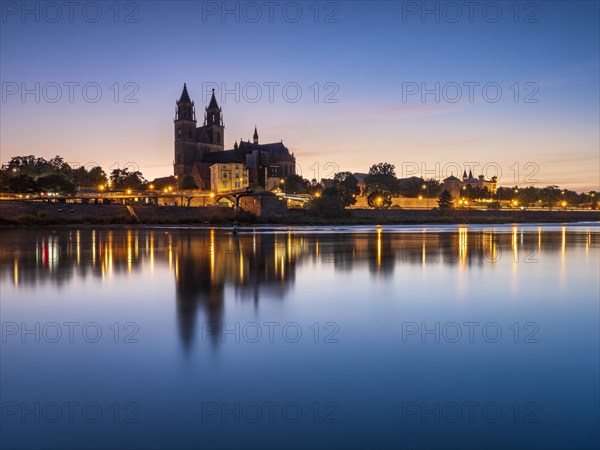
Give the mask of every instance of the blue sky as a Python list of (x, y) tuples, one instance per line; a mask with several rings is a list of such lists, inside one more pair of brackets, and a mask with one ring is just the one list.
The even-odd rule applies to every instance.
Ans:
[[(49, 157), (60, 153), (68, 161), (84, 164), (96, 161), (106, 169), (134, 162), (148, 178), (171, 174), (173, 155), (173, 120), (175, 101), (186, 81), (199, 116), (204, 106), (202, 96), (211, 81), (239, 93), (239, 99), (216, 92), (224, 113), (228, 148), (239, 138), (249, 139), (256, 123), (263, 143), (282, 140), (296, 155), (301, 173), (307, 178), (328, 176), (332, 166), (341, 170), (366, 171), (370, 165), (384, 160), (395, 164), (398, 175), (413, 175), (415, 164), (443, 177), (456, 166), (501, 170), (500, 184), (559, 184), (578, 190), (599, 189), (599, 102), (600, 20), (599, 2), (519, 2), (517, 18), (513, 2), (480, 2), (471, 19), (465, 2), (278, 2), (271, 23), (266, 2), (228, 2), (226, 8), (239, 10), (239, 20), (232, 14), (221, 16), (223, 2), (120, 2), (117, 24), (112, 2), (101, 2), (75, 8), (72, 21), (61, 1), (61, 18), (52, 23), (56, 11), (43, 2), (24, 2), (36, 14), (22, 15), (21, 2), (2, 2), (0, 74), (3, 85), (1, 137), (3, 163), (13, 155), (34, 154)], [(439, 102), (434, 94), (402, 96), (408, 84), (434, 90), (439, 82)], [(80, 89), (89, 82), (103, 90), (98, 102), (86, 101)], [(496, 103), (484, 97), (481, 87), (490, 83), (488, 94), (499, 87), (503, 95)], [(290, 97), (299, 86), (303, 94), (298, 102), (287, 101), (281, 87), (288, 84)], [(34, 90), (39, 82), (39, 103), (33, 94), (21, 97), (22, 86)], [(62, 98), (53, 103), (55, 84), (62, 86)], [(439, 17), (421, 14), (423, 7), (440, 11)], [(257, 84), (263, 90), (261, 99), (251, 102)], [(72, 104), (65, 83), (75, 82)], [(268, 83), (275, 83), (273, 102), (268, 99)], [(466, 83), (473, 83), (474, 100), (470, 103)], [(128, 92), (138, 103), (123, 102)], [(252, 24), (258, 6), (263, 16)], [(99, 9), (103, 14), (96, 23), (91, 20)], [(297, 23), (292, 20), (297, 10), (303, 13)], [(127, 13), (136, 23), (123, 23)], [(455, 86), (461, 86), (462, 95), (458, 96)], [(454, 22), (457, 10), (463, 16)], [(335, 23), (324, 23), (327, 16)]]

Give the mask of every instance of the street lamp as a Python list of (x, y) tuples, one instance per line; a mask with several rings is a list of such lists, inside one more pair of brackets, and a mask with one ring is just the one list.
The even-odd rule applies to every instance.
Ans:
[(179, 191), (179, 188), (178, 175), (175, 175), (174, 177), (176, 181), (176, 190)]
[(423, 184), (421, 189), (426, 191), (426, 205), (428, 209), (429, 203), (429, 197), (428, 186), (427, 184)]

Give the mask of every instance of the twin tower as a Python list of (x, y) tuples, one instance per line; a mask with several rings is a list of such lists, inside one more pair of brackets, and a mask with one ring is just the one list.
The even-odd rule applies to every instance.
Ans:
[(281, 142), (259, 144), (258, 132), (255, 128), (253, 140), (236, 142), (233, 149), (224, 150), (224, 127), (221, 109), (216, 101), (214, 90), (209, 104), (205, 109), (203, 125), (198, 128), (194, 104), (191, 100), (185, 83), (180, 99), (176, 103), (176, 114), (174, 122), (175, 136), (174, 174), (181, 178), (186, 175), (192, 176), (198, 187), (202, 189), (209, 189), (211, 185), (211, 166), (218, 164), (227, 164), (244, 165), (244, 169), (248, 169), (250, 185), (259, 185), (266, 189), (270, 189), (274, 185), (280, 185), (280, 178), (285, 178), (296, 173), (296, 161), (293, 153)]
[(213, 89), (212, 97), (209, 104), (205, 109), (204, 121), (202, 127), (197, 127), (197, 122), (194, 103), (188, 93), (186, 84), (184, 84), (183, 91), (180, 98), (177, 102), (174, 124), (175, 132), (175, 147), (174, 174), (180, 176), (191, 173), (195, 163), (203, 160), (206, 153), (224, 151), (224, 127), (221, 109), (216, 100)]

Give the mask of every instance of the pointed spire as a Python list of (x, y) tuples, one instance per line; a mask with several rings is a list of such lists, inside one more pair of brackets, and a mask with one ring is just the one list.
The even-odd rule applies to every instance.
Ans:
[(466, 169), (463, 173), (463, 179), (466, 179), (467, 177)]
[(253, 142), (256, 144), (258, 144), (259, 138), (256, 125), (255, 124), (255, 128), (253, 138)]
[(468, 178), (471, 179), (473, 178), (472, 171), (471, 169), (469, 172)]
[(238, 150), (239, 147), (238, 146), (237, 139), (234, 144), (234, 150)]
[(219, 107), (215, 97), (215, 90), (213, 87), (212, 92), (212, 96), (209, 104), (208, 109), (218, 109)]
[(182, 92), (179, 102), (191, 103), (191, 100), (188, 93), (186, 83), (184, 83), (183, 91)]

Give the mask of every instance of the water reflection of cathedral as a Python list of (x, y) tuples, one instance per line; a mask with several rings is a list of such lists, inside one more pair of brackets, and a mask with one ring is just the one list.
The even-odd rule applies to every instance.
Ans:
[(137, 229), (121, 230), (67, 229), (54, 231), (17, 229), (5, 230), (0, 234), (0, 281), (17, 287), (50, 283), (66, 287), (72, 278), (98, 277), (103, 278), (145, 270), (153, 271), (157, 267), (167, 268), (174, 274), (176, 311), (182, 342), (187, 347), (193, 342), (199, 313), (205, 314), (205, 320), (216, 324), (223, 321), (225, 301), (228, 295), (258, 305), (262, 298), (283, 300), (294, 283), (296, 270), (302, 264), (327, 265), (337, 271), (349, 271), (365, 267), (375, 276), (392, 276), (397, 268), (405, 264), (428, 266), (442, 264), (454, 266), (460, 271), (474, 265), (534, 262), (545, 253), (559, 253), (564, 261), (568, 247), (585, 247), (586, 251), (598, 245), (598, 233), (589, 231), (568, 234), (564, 226), (553, 231), (531, 228), (526, 232), (520, 227), (486, 228), (475, 230), (460, 226), (456, 232), (433, 232), (426, 230), (390, 234), (380, 227), (369, 233), (294, 233), (283, 230), (274, 233), (249, 230), (236, 236), (223, 229)]

